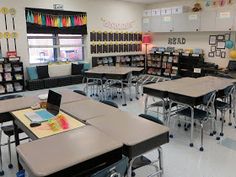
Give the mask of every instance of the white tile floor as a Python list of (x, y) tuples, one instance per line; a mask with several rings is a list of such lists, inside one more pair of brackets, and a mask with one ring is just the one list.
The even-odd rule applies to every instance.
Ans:
[[(236, 177), (235, 165), (236, 163), (236, 129), (225, 124), (225, 134), (224, 138), (220, 141), (216, 141), (214, 137), (208, 136), (208, 132), (209, 128), (206, 126), (204, 137), (204, 145), (205, 151), (201, 153), (198, 149), (200, 144), (199, 130), (195, 130), (194, 139), (195, 147), (191, 148), (188, 146), (189, 142), (189, 132), (185, 132), (183, 128), (179, 128), (175, 126), (173, 121), (171, 130), (173, 131), (175, 136), (173, 140), (172, 138), (169, 143), (163, 146), (164, 158), (164, 173), (163, 177)], [(137, 115), (143, 113), (144, 107), (144, 96), (140, 100), (128, 101), (127, 107), (122, 107), (120, 99), (116, 101), (119, 105), (122, 110), (130, 112)], [(12, 145), (12, 149), (14, 169), (9, 170), (7, 166), (8, 164), (8, 154), (7, 147), (3, 147), (3, 166), (5, 173), (5, 177), (14, 177), (16, 172), (16, 155), (14, 145)], [(151, 167), (145, 167), (136, 171), (136, 177), (144, 177), (150, 172), (155, 170)], [(152, 159), (158, 155), (154, 151), (147, 154), (146, 156)], [(83, 88), (82, 84), (66, 87), (72, 89), (78, 89)], [(38, 94), (38, 90), (33, 92), (29, 92), (23, 93), (26, 95)], [(6, 138), (7, 137), (3, 136), (3, 141), (6, 142)], [(55, 90), (62, 89), (60, 88), (56, 88)]]

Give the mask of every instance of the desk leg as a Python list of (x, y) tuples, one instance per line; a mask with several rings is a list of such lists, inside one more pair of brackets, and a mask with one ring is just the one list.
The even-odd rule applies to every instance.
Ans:
[(144, 114), (147, 114), (148, 106), (148, 100), (149, 96), (147, 95), (146, 94), (145, 101), (145, 105)]
[(172, 100), (169, 100), (169, 107), (170, 109), (168, 111), (167, 121), (167, 125), (170, 129), (170, 132), (169, 137), (172, 138), (173, 138), (173, 134), (171, 132), (171, 122), (170, 124), (171, 116), (171, 110), (173, 102)]
[(190, 143), (190, 147), (193, 147), (194, 146), (193, 142), (193, 138), (194, 126), (194, 108), (192, 107), (190, 107), (191, 111), (191, 132)]
[[(20, 143), (19, 138), (19, 134), (18, 127), (15, 122), (15, 120), (13, 121), (14, 129), (15, 143), (16, 148)], [(18, 169), (19, 171), (23, 169), (23, 168), (20, 163), (19, 160), (19, 156), (17, 152)]]
[(122, 96), (124, 103), (123, 102), (122, 106), (127, 106), (126, 99), (126, 95), (124, 89), (123, 82), (121, 81), (122, 95)]

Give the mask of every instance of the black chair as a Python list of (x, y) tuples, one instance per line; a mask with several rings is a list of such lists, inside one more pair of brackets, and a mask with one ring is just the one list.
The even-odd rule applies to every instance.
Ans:
[[(135, 176), (136, 175), (134, 171), (135, 170), (144, 166), (151, 165), (153, 162), (149, 159), (142, 155), (136, 159), (135, 160), (133, 163), (132, 168), (132, 176)], [(143, 118), (151, 121), (161, 125), (165, 125), (164, 124), (158, 117), (154, 117), (150, 115), (146, 114), (140, 114), (139, 116)]]
[(113, 107), (118, 108), (119, 108), (117, 104), (111, 101), (105, 100), (104, 100), (100, 101), (100, 102)]
[[(231, 86), (230, 86), (225, 89), (224, 90), (224, 95), (221, 99), (223, 100), (216, 100), (215, 102), (215, 106), (216, 110), (219, 110), (221, 113), (220, 122), (221, 120), (221, 129), (220, 136), (224, 136), (223, 130), (225, 118), (225, 114), (228, 110), (229, 112), (229, 126), (233, 125), (232, 124), (231, 120), (233, 108), (233, 103), (231, 102), (236, 101), (233, 99), (235, 91), (235, 86), (233, 85)], [(220, 140), (220, 138), (221, 137), (217, 136), (217, 140)], [(216, 113), (217, 116), (217, 111)]]
[(139, 116), (146, 119), (154, 122), (158, 124), (164, 125), (164, 123), (157, 117), (152, 116), (147, 114), (140, 114)]
[(74, 90), (74, 92), (82, 95), (87, 96), (87, 95), (84, 91), (80, 90)]
[[(9, 154), (9, 158), (10, 162), (8, 166), (10, 169), (13, 168), (11, 156), (11, 143), (10, 139), (14, 134), (14, 126), (12, 125), (2, 126), (2, 124), (6, 122), (13, 121), (13, 117), (9, 112), (7, 113), (0, 113), (0, 129), (1, 127), (0, 134), (0, 166), (0, 176), (3, 176), (4, 174), (2, 160), (2, 156), (1, 147), (3, 146), (1, 140), (2, 136), (2, 132), (6, 135), (8, 136), (8, 142), (7, 142)], [(1, 97), (0, 96), (0, 101), (9, 99), (13, 99), (18, 98), (23, 96), (20, 95), (9, 95)], [(19, 132), (22, 133), (23, 131), (19, 129)]]

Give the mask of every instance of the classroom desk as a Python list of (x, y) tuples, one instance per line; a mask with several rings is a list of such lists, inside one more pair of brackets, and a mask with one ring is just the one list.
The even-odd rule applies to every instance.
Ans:
[[(97, 66), (99, 67), (95, 67), (90, 70), (85, 72), (85, 75), (87, 79), (86, 89), (88, 92), (88, 84), (90, 80), (94, 80), (95, 79), (103, 85), (103, 81), (106, 80), (110, 80), (115, 81), (121, 84), (122, 93), (123, 101), (123, 106), (126, 106), (126, 97), (124, 91), (123, 85), (124, 85), (123, 81), (127, 80), (127, 84), (129, 88), (130, 100), (132, 100), (131, 95), (132, 76), (132, 74), (133, 72), (136, 76), (138, 72), (139, 73), (140, 73), (145, 69), (138, 67), (126, 67), (108, 66)], [(103, 95), (103, 90), (102, 93)]]
[[(33, 112), (35, 111), (29, 108), (27, 109), (25, 109), (12, 112), (11, 113), (15, 119), (14, 122), (17, 126), (18, 127), (24, 131), (32, 140), (37, 140), (35, 139), (43, 138), (67, 131), (69, 131), (86, 125), (84, 124), (72, 117), (65, 113), (61, 111), (60, 110), (60, 114), (63, 114), (66, 118), (68, 121), (69, 125), (69, 129), (65, 130), (62, 129), (58, 131), (52, 131), (48, 125), (48, 123), (47, 122), (43, 122), (41, 126), (32, 128), (30, 125), (31, 121), (25, 116), (25, 113)], [(16, 136), (18, 136), (17, 134)]]
[(88, 100), (78, 101), (80, 102), (75, 102), (64, 104), (61, 106), (61, 110), (72, 116), (77, 118), (78, 120), (86, 122), (86, 121), (95, 117), (102, 116), (108, 114), (115, 113), (119, 111), (121, 111), (120, 110), (111, 106), (89, 99)]
[(187, 105), (191, 108), (192, 113), (191, 116), (191, 130), (190, 145), (192, 148), (193, 144), (193, 126), (194, 122), (193, 107), (202, 104), (203, 99), (204, 95), (205, 95), (213, 91), (217, 91), (218, 93), (222, 92), (225, 88), (235, 83), (235, 79), (228, 79), (209, 76), (206, 77), (198, 78), (197, 79), (193, 78), (183, 78), (171, 81), (167, 81), (162, 83), (152, 84), (148, 85), (144, 87), (144, 91), (147, 95), (147, 96), (145, 100), (145, 108), (146, 108), (148, 100), (148, 95), (155, 96), (162, 98), (168, 98), (172, 101), (170, 103), (171, 105), (174, 101), (175, 102), (181, 103)]
[(17, 152), (20, 158), (20, 162), (27, 171), (30, 177), (67, 177), (71, 176), (82, 177), (87, 177), (99, 170), (100, 170), (118, 161), (122, 158), (122, 144), (105, 134), (95, 128), (91, 126), (87, 126), (75, 129), (67, 132), (41, 139), (28, 143), (22, 144), (17, 147)]
[[(121, 111), (112, 114), (98, 117), (88, 120), (87, 123), (97, 128), (104, 133), (108, 134), (115, 139), (123, 143), (123, 154), (130, 159), (130, 164), (128, 172), (128, 177), (131, 177), (132, 167), (134, 160), (141, 155), (149, 151), (159, 147), (164, 144), (169, 142), (169, 129), (166, 127), (147, 120), (137, 116), (135, 116), (126, 112), (121, 112)], [(161, 158), (162, 154), (160, 150), (160, 165), (162, 169), (162, 163)]]
[[(0, 113), (4, 113), (18, 110), (28, 108), (35, 104), (41, 102), (39, 101), (38, 94), (34, 96), (25, 96), (13, 99), (3, 100), (0, 101)], [(70, 103), (76, 101), (80, 101), (89, 99), (88, 97), (84, 96), (69, 90), (64, 90), (60, 91), (56, 91), (63, 96), (62, 97), (61, 104)], [(39, 94), (46, 94), (49, 92), (47, 91), (43, 91), (43, 92)]]

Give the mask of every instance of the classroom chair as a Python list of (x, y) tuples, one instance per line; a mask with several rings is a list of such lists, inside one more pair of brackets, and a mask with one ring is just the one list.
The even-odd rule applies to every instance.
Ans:
[[(10, 162), (8, 166), (10, 169), (13, 168), (11, 154), (11, 143), (10, 139), (14, 134), (14, 126), (12, 125), (3, 126), (3, 123), (13, 121), (13, 118), (11, 114), (9, 113), (1, 113), (0, 116), (0, 144), (0, 176), (2, 176), (4, 175), (2, 159), (2, 154), (1, 147), (5, 145), (6, 144), (2, 144), (2, 133), (3, 133), (8, 136), (8, 143), (7, 141), (9, 156), (9, 160)], [(0, 97), (0, 100), (4, 100), (18, 98), (23, 96), (19, 95), (8, 95), (6, 96)], [(22, 130), (19, 129), (19, 132), (22, 133)]]
[(74, 92), (82, 95), (87, 96), (86, 92), (85, 92), (81, 90), (73, 90)]
[(229, 112), (229, 124), (231, 127), (232, 123), (231, 119), (232, 117), (232, 111), (234, 111), (234, 101), (235, 86), (230, 86), (225, 89), (224, 90), (224, 96), (220, 99), (222, 100), (217, 99), (215, 102), (216, 111), (216, 115), (217, 115), (217, 111), (218, 109), (221, 113), (220, 119), (221, 123), (221, 130), (219, 136), (215, 139), (220, 140), (220, 136), (224, 136), (223, 130), (225, 119), (225, 114), (228, 110)]
[[(142, 155), (133, 160), (132, 167), (132, 176), (134, 176), (136, 175), (134, 171), (135, 170), (142, 167), (149, 165), (151, 165), (155, 167), (156, 168), (156, 172), (153, 174), (148, 175), (148, 176), (161, 175), (163, 172), (162, 151), (161, 147), (159, 147), (157, 148), (158, 156), (158, 160), (154, 161), (152, 161), (146, 157)], [(162, 125), (164, 125), (162, 121), (157, 117), (154, 117), (150, 115), (146, 114), (140, 114), (139, 117), (143, 118), (156, 123)], [(154, 164), (157, 162), (158, 162), (158, 165)]]
[[(216, 91), (209, 93), (203, 97), (203, 107), (195, 108), (193, 108), (194, 118), (195, 122), (199, 124), (200, 124), (201, 130), (201, 146), (199, 150), (202, 151), (204, 151), (203, 142), (203, 137), (204, 123), (206, 123), (210, 118), (212, 121), (212, 128), (215, 129), (215, 109), (214, 104), (216, 96)], [(176, 112), (176, 114), (191, 119), (191, 108), (189, 107), (186, 108)]]

